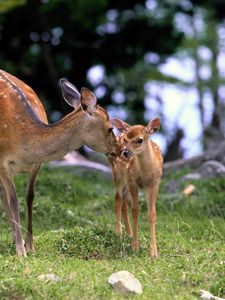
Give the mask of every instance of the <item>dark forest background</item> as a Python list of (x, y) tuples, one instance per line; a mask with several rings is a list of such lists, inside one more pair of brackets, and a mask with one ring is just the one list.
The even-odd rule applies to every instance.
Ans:
[[(193, 86), (198, 98), (198, 106), (202, 130), (199, 138), (203, 149), (207, 149), (212, 142), (224, 139), (224, 108), (225, 103), (224, 94), (224, 78), (225, 74), (218, 65), (218, 59), (225, 47), (225, 0), (177, 0), (172, 1), (160, 0), (135, 0), (41, 0), (0, 0), (0, 68), (6, 70), (23, 80), (34, 89), (44, 103), (49, 117), (50, 122), (69, 112), (69, 108), (62, 100), (57, 81), (62, 77), (66, 77), (80, 89), (84, 85), (98, 94), (99, 103), (106, 108), (113, 107), (116, 112), (125, 111), (124, 118), (129, 123), (145, 123), (146, 102), (144, 97), (151, 92), (146, 90), (146, 83), (150, 81), (178, 85), (184, 89)], [(182, 60), (183, 56), (190, 57), (194, 64), (194, 80), (190, 83), (171, 75), (166, 75), (160, 71), (159, 66), (166, 62), (168, 58), (176, 55)], [(162, 133), (166, 139), (165, 159), (170, 160), (183, 156), (182, 144), (183, 130), (178, 126), (171, 131), (165, 125), (166, 115), (161, 115), (162, 121)], [(104, 74), (100, 81), (90, 80), (89, 71), (97, 65)], [(203, 46), (209, 50), (211, 55), (206, 63), (202, 58), (198, 48)], [(206, 121), (207, 107), (205, 99), (205, 94), (210, 95), (212, 110), (210, 118)], [(210, 71), (210, 77), (204, 78), (201, 74), (202, 67), (206, 64)], [(164, 104), (159, 93), (153, 96), (159, 107)], [(185, 19), (187, 24), (183, 27), (176, 23), (176, 18)], [(153, 109), (150, 115), (154, 116), (156, 112)], [(160, 115), (160, 108), (156, 113)]]

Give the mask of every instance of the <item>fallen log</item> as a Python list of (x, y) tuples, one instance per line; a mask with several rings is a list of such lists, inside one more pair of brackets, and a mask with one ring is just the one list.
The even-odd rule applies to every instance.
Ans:
[(194, 167), (198, 167), (204, 162), (210, 160), (215, 160), (219, 161), (223, 163), (225, 162), (225, 140), (218, 145), (215, 145), (215, 150), (207, 151), (199, 155), (186, 159), (179, 159), (169, 162), (165, 162), (164, 165), (164, 174), (169, 174), (167, 173), (172, 172), (184, 167), (189, 167), (193, 168)]

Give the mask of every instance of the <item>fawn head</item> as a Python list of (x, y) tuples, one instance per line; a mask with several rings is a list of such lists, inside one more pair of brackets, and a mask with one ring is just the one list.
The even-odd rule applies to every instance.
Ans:
[(158, 131), (160, 127), (160, 120), (159, 118), (155, 118), (150, 121), (147, 126), (137, 125), (130, 126), (130, 125), (119, 119), (113, 119), (112, 122), (115, 127), (122, 133), (119, 138), (120, 144), (120, 154), (126, 158), (129, 158), (134, 155), (137, 155), (143, 152), (145, 146), (148, 140), (150, 135)]
[(96, 151), (101, 152), (105, 154), (110, 157), (115, 157), (118, 153), (117, 141), (115, 136), (113, 132), (113, 128), (112, 124), (109, 119), (107, 112), (101, 107), (97, 104), (97, 100), (94, 94), (90, 90), (86, 88), (82, 88), (80, 94), (75, 86), (65, 79), (60, 79), (59, 84), (65, 101), (77, 111), (81, 111), (87, 115), (86, 121), (88, 122), (87, 129), (83, 137), (84, 144)]

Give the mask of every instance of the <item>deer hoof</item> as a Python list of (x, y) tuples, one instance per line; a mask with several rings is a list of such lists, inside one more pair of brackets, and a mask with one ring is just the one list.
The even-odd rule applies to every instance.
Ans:
[(27, 257), (26, 250), (23, 244), (22, 245), (18, 245), (16, 248), (16, 252), (18, 257)]
[(26, 240), (25, 247), (27, 252), (34, 252), (35, 251), (35, 247), (34, 247), (33, 243), (27, 242)]

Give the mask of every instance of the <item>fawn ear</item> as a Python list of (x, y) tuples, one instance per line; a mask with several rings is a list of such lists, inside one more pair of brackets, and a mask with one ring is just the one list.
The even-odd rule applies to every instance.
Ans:
[(152, 134), (157, 132), (159, 130), (160, 126), (160, 119), (158, 118), (154, 118), (156, 119), (152, 119), (148, 124), (146, 127), (148, 134)]
[(112, 119), (111, 121), (114, 126), (121, 132), (126, 132), (127, 130), (130, 126), (130, 125), (119, 119), (115, 118), (116, 119)]
[(86, 88), (82, 88), (81, 91), (81, 104), (83, 109), (90, 114), (92, 114), (96, 109), (97, 104), (97, 100), (95, 96), (90, 90)]
[(76, 109), (80, 106), (81, 103), (80, 102), (81, 95), (80, 94), (75, 86), (67, 80), (63, 78), (59, 80), (59, 85), (61, 89), (62, 93), (64, 99), (68, 104)]

